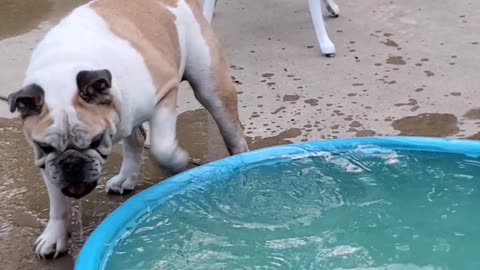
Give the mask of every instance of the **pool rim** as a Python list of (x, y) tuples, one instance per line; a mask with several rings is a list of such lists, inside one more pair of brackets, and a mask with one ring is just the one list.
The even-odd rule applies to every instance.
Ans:
[(348, 150), (365, 145), (372, 145), (397, 150), (432, 151), (461, 154), (480, 157), (480, 142), (475, 140), (444, 138), (391, 136), (383, 137), (370, 137), (335, 139), (283, 145), (264, 148), (229, 157), (206, 164), (168, 178), (138, 193), (127, 200), (106, 217), (97, 227), (88, 238), (81, 250), (75, 262), (74, 270), (95, 270), (104, 269), (107, 254), (111, 245), (115, 245), (125, 232), (130, 221), (142, 215), (147, 211), (154, 201), (158, 202), (155, 207), (166, 201), (166, 197), (177, 192), (187, 185), (192, 183), (192, 179), (195, 178), (195, 184), (200, 184), (207, 181), (209, 177), (200, 178), (196, 177), (220, 169), (226, 172), (231, 172), (248, 164), (296, 156), (314, 151)]

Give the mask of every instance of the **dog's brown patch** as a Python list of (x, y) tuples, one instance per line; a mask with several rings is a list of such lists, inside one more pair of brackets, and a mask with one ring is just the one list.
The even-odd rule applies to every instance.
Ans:
[(43, 137), (47, 132), (48, 128), (53, 124), (53, 120), (50, 114), (48, 107), (45, 105), (43, 105), (40, 114), (30, 116), (22, 120), (23, 124), (23, 130), (27, 141), (31, 146), (34, 139), (38, 139)]
[(157, 98), (162, 99), (171, 89), (166, 89), (164, 86), (173, 80), (178, 81), (180, 80), (178, 73), (181, 55), (178, 36), (175, 24), (175, 15), (167, 9), (173, 7), (177, 6), (177, 0), (100, 0), (92, 3), (90, 6), (109, 26), (111, 31), (119, 37), (129, 42), (142, 55), (156, 87), (157, 91)]
[(238, 122), (237, 92), (229, 74), (229, 66), (226, 61), (222, 45), (202, 13), (201, 8), (196, 0), (186, 0), (186, 2), (190, 7), (195, 17), (201, 28), (201, 31), (204, 38), (210, 49), (211, 63), (211, 68), (212, 80), (215, 85), (214, 89), (224, 105), (228, 115), (233, 119), (231, 120)]
[[(163, 106), (175, 108), (177, 90), (180, 80), (179, 71), (181, 60), (181, 53), (177, 30), (175, 23), (176, 17), (167, 7), (176, 7), (177, 1), (171, 0), (97, 0), (90, 5), (92, 9), (105, 20), (114, 34), (127, 41), (142, 55), (157, 89), (157, 102)], [(210, 25), (203, 15), (197, 0), (185, 0), (192, 12), (201, 29), (201, 34), (208, 45), (211, 59), (210, 68), (211, 80), (213, 84), (212, 90), (222, 103), (221, 107), (224, 111), (229, 122), (234, 123), (236, 131), (241, 130), (237, 106), (237, 92), (229, 74), (229, 67), (226, 62), (221, 44)], [(235, 145), (234, 141), (240, 138), (231, 138), (232, 142), (227, 142), (232, 134), (228, 134), (225, 139), (228, 145)], [(224, 135), (233, 131), (231, 130), (223, 130)]]
[(112, 122), (112, 117), (120, 117), (120, 111), (115, 105), (116, 102), (114, 102), (109, 105), (102, 105), (92, 104), (87, 102), (78, 95), (76, 95), (72, 103), (75, 109), (78, 118), (85, 126), (88, 130), (90, 134), (97, 134), (102, 131), (111, 126)]

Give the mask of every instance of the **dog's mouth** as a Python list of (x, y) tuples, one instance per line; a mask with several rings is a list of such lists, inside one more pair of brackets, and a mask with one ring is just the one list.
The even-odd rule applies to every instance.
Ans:
[(79, 183), (71, 184), (66, 187), (62, 189), (62, 193), (67, 196), (72, 198), (79, 199), (85, 196), (91, 192), (97, 186), (97, 182), (95, 181), (96, 182), (84, 183), (85, 182)]

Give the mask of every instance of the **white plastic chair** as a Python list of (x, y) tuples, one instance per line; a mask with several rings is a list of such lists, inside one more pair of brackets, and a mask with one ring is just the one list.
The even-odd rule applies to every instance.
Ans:
[[(331, 41), (327, 33), (323, 17), (322, 8), (322, 1), (324, 3), (327, 10), (332, 17), (339, 17), (339, 8), (337, 4), (332, 0), (309, 0), (308, 1), (311, 15), (319, 44), (321, 50), (324, 55), (328, 57), (333, 57), (335, 54), (335, 46)], [(216, 4), (217, 0), (204, 0), (203, 7), (203, 13), (207, 20), (211, 22)]]

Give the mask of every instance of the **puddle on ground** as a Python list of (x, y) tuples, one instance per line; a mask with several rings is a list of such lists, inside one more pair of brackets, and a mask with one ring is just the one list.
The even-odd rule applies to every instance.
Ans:
[(286, 107), (284, 106), (282, 106), (278, 108), (272, 112), (270, 113), (273, 115), (274, 115), (286, 109)]
[[(125, 196), (105, 195), (104, 190), (104, 182), (118, 172), (121, 162), (121, 148), (118, 144), (110, 157), (104, 172), (102, 183), (95, 191), (80, 201), (74, 201), (72, 242), (70, 252), (73, 256), (65, 256), (58, 260), (51, 262), (44, 262), (37, 259), (33, 251), (33, 243), (46, 225), (48, 214), (48, 196), (40, 175), (38, 169), (34, 168), (31, 149), (26, 143), (18, 121), (0, 119), (0, 157), (4, 162), (0, 163), (0, 198), (0, 257), (2, 264), (2, 269), (30, 269), (43, 270), (72, 269), (73, 261), (87, 237), (104, 218), (129, 197), (133, 195)], [(201, 109), (180, 114), (178, 120), (178, 137), (181, 145), (189, 152), (191, 157), (200, 162), (204, 163), (224, 157), (228, 155), (216, 125), (205, 109)], [(137, 192), (151, 186), (168, 177), (167, 173), (156, 167), (147, 149), (143, 156), (143, 162)], [(246, 138), (252, 150), (274, 145), (291, 143), (291, 139), (301, 135), (301, 131), (297, 129), (291, 129), (283, 132), (276, 136), (267, 138), (255, 137)]]
[(354, 121), (350, 123), (349, 126), (353, 128), (360, 127), (362, 127), (362, 124), (361, 123), (357, 121)]
[(284, 95), (283, 97), (283, 101), (286, 102), (292, 102), (296, 101), (300, 99), (300, 96), (296, 94), (292, 95)]
[(404, 106), (414, 106), (418, 104), (418, 103), (415, 99), (411, 98), (409, 98), (409, 101), (405, 103), (397, 103), (393, 105), (399, 107)]
[(468, 137), (465, 138), (467, 139), (476, 140), (480, 140), (480, 132), (477, 133)]
[(366, 137), (375, 136), (376, 134), (376, 132), (371, 130), (359, 130), (361, 131), (357, 131), (355, 135), (357, 137)]
[(277, 145), (288, 144), (292, 143), (292, 139), (299, 137), (302, 133), (300, 129), (293, 128), (286, 131), (281, 132), (279, 135), (270, 137), (263, 138), (261, 137), (247, 137), (247, 141), (249, 145), (252, 150), (257, 149), (273, 146)]
[(81, 4), (88, 2), (88, 0), (0, 0), (0, 39), (16, 36), (30, 31), (35, 28), (41, 23), (49, 19), (57, 19), (62, 16), (75, 7)]
[(315, 98), (311, 99), (308, 99), (304, 101), (305, 103), (310, 105), (311, 106), (318, 106), (319, 102), (318, 99), (314, 99)]
[(6, 38), (18, 35), (19, 34), (27, 32), (34, 28), (46, 18), (53, 7), (53, 3), (47, 0), (2, 0), (0, 3), (0, 38)]
[[(17, 121), (7, 120), (0, 120), (0, 158), (4, 161), (0, 165), (0, 198), (0, 237), (0, 261), (2, 261), (2, 269), (34, 269), (38, 270), (63, 269), (72, 269), (73, 261), (72, 256), (66, 256), (54, 262), (44, 262), (37, 259), (33, 252), (33, 243), (42, 231), (47, 221), (48, 213), (48, 196), (38, 169), (34, 168), (31, 149), (26, 143)], [(76, 254), (90, 233), (106, 215), (124, 201), (126, 197), (104, 195), (104, 185), (99, 185), (96, 190), (81, 201), (82, 212), (80, 218), (78, 214), (79, 202), (74, 202), (74, 211), (71, 253)], [(145, 153), (142, 171), (140, 177), (139, 190), (146, 188), (167, 176), (150, 161), (150, 156)], [(104, 181), (118, 172), (121, 159), (121, 147), (117, 146), (108, 163), (105, 170)]]
[(401, 133), (398, 135), (417, 136), (421, 136), (444, 137), (453, 135), (457, 134), (460, 130), (458, 126), (458, 122), (457, 117), (452, 114), (430, 113), (426, 113), (415, 116), (410, 116), (406, 117), (393, 121), (392, 126), (395, 130), (399, 131)]
[[(0, 157), (4, 162), (0, 163), (0, 169), (2, 173), (0, 176), (1, 185), (0, 186), (0, 217), (0, 261), (2, 261), (2, 269), (54, 269), (53, 266), (41, 263), (36, 260), (32, 250), (33, 244), (36, 238), (40, 233), (47, 216), (48, 201), (46, 192), (44, 188), (39, 188), (42, 184), (38, 171), (33, 168), (33, 163), (31, 157), (31, 151), (25, 142), (21, 130), (11, 121), (6, 121), (2, 120), (0, 123)], [(61, 262), (55, 264), (55, 269), (71, 269), (72, 259), (65, 259)]]
[(262, 77), (265, 78), (270, 78), (274, 76), (274, 74), (270, 73), (266, 73), (262, 74)]
[[(201, 164), (228, 156), (227, 150), (223, 143), (223, 140), (214, 121), (207, 111), (204, 108), (185, 112), (179, 115), (177, 123), (177, 134), (180, 145), (186, 149), (194, 160), (198, 160)], [(247, 136), (247, 142), (252, 150), (271, 146), (292, 143), (292, 139), (299, 137), (302, 133), (300, 129), (293, 128), (288, 130), (280, 132), (278, 135), (270, 137), (251, 137)]]
[(435, 75), (436, 74), (428, 70), (425, 70), (424, 73), (425, 73), (427, 77), (431, 77)]
[(385, 40), (387, 41), (380, 42), (383, 44), (387, 46), (394, 47), (398, 47), (399, 45), (394, 41), (390, 39)]
[(479, 120), (480, 118), (480, 108), (474, 108), (476, 109), (472, 109), (466, 112), (464, 115), (465, 118), (471, 120)]
[(386, 61), (387, 64), (396, 65), (405, 65), (406, 63), (403, 59), (403, 57), (401, 56), (393, 56), (389, 57)]

